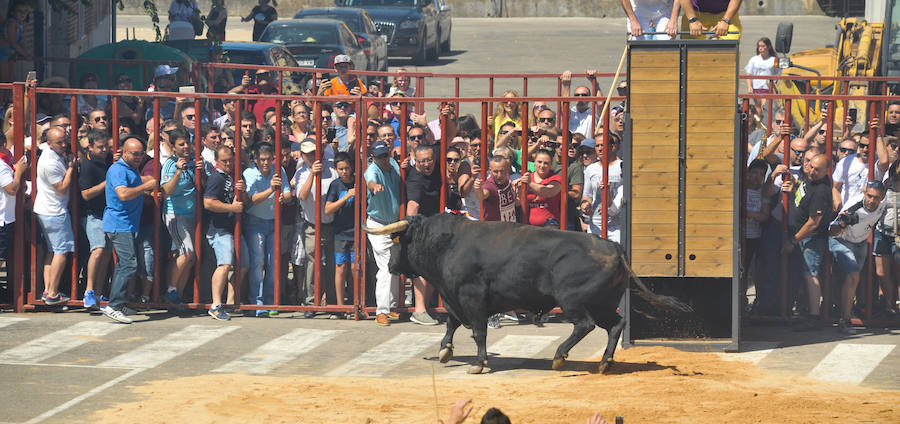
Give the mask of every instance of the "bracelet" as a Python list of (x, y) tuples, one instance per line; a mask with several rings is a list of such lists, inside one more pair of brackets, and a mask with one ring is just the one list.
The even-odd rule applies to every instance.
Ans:
[(698, 22), (696, 21), (698, 20), (697, 16), (695, 16), (688, 19), (689, 24), (690, 23)]
[(730, 25), (731, 24), (731, 20), (727, 18), (723, 17), (720, 21)]

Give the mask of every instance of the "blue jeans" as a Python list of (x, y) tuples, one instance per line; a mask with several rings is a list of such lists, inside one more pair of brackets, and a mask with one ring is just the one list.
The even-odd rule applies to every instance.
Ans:
[(136, 234), (132, 233), (105, 233), (111, 242), (118, 259), (111, 285), (109, 300), (109, 306), (114, 309), (121, 310), (125, 305), (127, 298), (127, 286), (129, 281), (135, 274), (137, 270), (136, 245)]
[(833, 254), (839, 268), (846, 274), (859, 273), (865, 263), (866, 259), (867, 242), (865, 240), (858, 243), (851, 242), (846, 240), (829, 237), (828, 241), (829, 245), (829, 249)]
[(249, 304), (270, 305), (274, 303), (274, 253), (275, 249), (274, 220), (266, 220), (247, 214), (244, 218), (244, 234), (249, 252), (250, 265), (249, 274), (249, 287), (248, 300)]

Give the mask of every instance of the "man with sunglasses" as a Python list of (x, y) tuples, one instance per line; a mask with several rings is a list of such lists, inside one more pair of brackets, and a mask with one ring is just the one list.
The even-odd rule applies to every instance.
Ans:
[(367, 90), (365, 85), (362, 80), (351, 73), (354, 68), (353, 60), (347, 55), (340, 54), (334, 57), (334, 67), (338, 74), (337, 76), (329, 80), (324, 81), (318, 86), (318, 96), (352, 96), (367, 95)]
[(333, 125), (335, 129), (335, 140), (337, 143), (337, 151), (348, 152), (355, 143), (356, 139), (356, 121), (357, 117), (352, 108), (352, 103), (345, 101), (334, 102)]
[(93, 109), (88, 116), (88, 126), (92, 129), (100, 131), (109, 134), (110, 128), (109, 122), (109, 118), (105, 110), (101, 109)]
[(541, 129), (546, 130), (556, 127), (556, 114), (551, 110), (547, 109), (541, 111), (538, 116), (537, 123), (537, 127)]
[(871, 147), (868, 136), (861, 136), (856, 152), (849, 154), (838, 162), (835, 167), (832, 176), (835, 200), (835, 210), (842, 205), (854, 204), (862, 199), (864, 186), (868, 180), (882, 180), (890, 165), (890, 159), (882, 137), (877, 137), (876, 146), (876, 154), (875, 175), (870, 179), (868, 172), (868, 158), (871, 153)]
[(603, 142), (595, 142), (595, 149), (597, 161), (584, 168), (584, 187), (580, 205), (581, 212), (590, 219), (588, 233), (602, 235), (603, 216), (602, 211), (602, 201), (603, 189), (607, 188), (608, 197), (607, 210), (607, 233), (608, 239), (618, 242), (621, 240), (621, 222), (619, 214), (624, 200), (624, 189), (622, 175), (622, 161), (617, 155), (621, 138), (611, 133), (608, 142), (609, 147), (608, 158), (609, 175), (607, 181), (607, 187), (603, 185), (604, 168), (602, 159), (603, 155)]
[[(569, 118), (568, 129), (571, 134), (578, 133), (589, 136), (594, 133), (594, 120), (592, 117), (591, 103), (587, 101), (579, 101), (569, 107)], [(563, 96), (568, 96), (571, 83), (571, 71), (567, 70), (562, 74), (560, 78), (562, 82)], [(582, 85), (575, 88), (574, 97), (587, 97), (591, 96), (591, 89), (587, 86)], [(594, 83), (596, 71), (595, 70), (586, 70), (588, 80)], [(598, 97), (603, 93), (598, 89)]]
[(855, 140), (851, 139), (845, 139), (839, 144), (839, 149), (837, 153), (837, 158), (839, 162), (842, 159), (851, 154), (856, 153), (857, 149), (857, 144)]

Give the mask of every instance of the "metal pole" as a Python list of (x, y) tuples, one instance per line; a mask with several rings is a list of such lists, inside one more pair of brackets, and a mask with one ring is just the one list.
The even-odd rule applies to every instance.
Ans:
[(438, 213), (443, 213), (446, 209), (447, 204), (448, 186), (449, 183), (447, 174), (449, 167), (446, 166), (447, 150), (447, 115), (441, 114), (440, 119), (441, 133), (440, 146), (440, 156), (439, 161), (435, 166), (434, 172), (440, 172), (441, 180), (441, 184), (439, 204), (439, 209)]
[[(314, 231), (315, 231), (314, 240), (314, 306), (317, 307), (321, 304), (321, 257), (322, 253), (321, 244), (322, 221), (321, 190), (321, 175), (313, 175), (313, 183), (314, 187), (312, 192), (315, 196)], [(322, 157), (322, 133), (324, 130), (321, 117), (321, 103), (317, 101), (314, 105), (315, 115), (317, 119), (315, 139), (316, 146), (315, 157), (316, 161), (321, 161)]]
[[(274, 261), (273, 277), (274, 283), (274, 296), (273, 300), (275, 305), (280, 305), (280, 296), (282, 273), (281, 247), (282, 221), (282, 207), (281, 203), (282, 191), (285, 184), (289, 184), (289, 181), (282, 181), (282, 186), (274, 193), (275, 197), (274, 206), (274, 252), (272, 252)], [(276, 117), (275, 129), (276, 135), (273, 141), (275, 153), (275, 166), (273, 168), (276, 176), (281, 177), (283, 172), (282, 161), (282, 112), (283, 102), (279, 100), (275, 103)]]
[[(79, 223), (79, 212), (78, 195), (71, 195), (74, 193), (80, 193), (80, 189), (78, 185), (78, 168), (77, 165), (73, 171), (71, 182), (69, 187), (70, 199), (71, 222), (73, 234), (80, 234)], [(74, 252), (72, 253), (71, 272), (71, 285), (70, 298), (74, 300), (78, 299), (77, 286), (78, 286), (79, 268), (78, 253), (80, 246), (79, 237), (74, 237)], [(32, 126), (32, 144), (36, 144), (38, 139), (37, 135), (36, 112), (36, 102), (32, 102), (30, 122)], [(77, 137), (77, 129), (71, 130), (70, 151), (77, 159), (78, 155), (79, 145)], [(70, 98), (71, 113), (72, 117), (77, 116), (77, 96), (73, 95)]]
[[(480, 167), (479, 176), (484, 182), (487, 178), (487, 169), (490, 164), (485, 161), (488, 156), (487, 153), (487, 143), (489, 135), (488, 124), (489, 107), (487, 102), (482, 102), (481, 107), (481, 143), (479, 152), (481, 165)], [(480, 209), (479, 219), (483, 221), (485, 216), (485, 212), (484, 201), (480, 201)]]
[[(821, 282), (822, 286), (823, 300), (822, 320), (826, 322), (830, 322), (831, 302), (831, 283), (832, 255), (829, 254), (824, 257), (824, 274)], [(828, 175), (832, 175), (834, 165), (832, 161), (834, 123), (835, 109), (836, 105), (834, 101), (829, 101), (826, 103), (827, 109), (827, 121), (825, 126), (826, 134), (825, 141), (826, 145), (825, 150), (828, 161)], [(866, 257), (871, 256), (871, 252)]]
[[(788, 318), (787, 291), (789, 267), (789, 258), (782, 255), (780, 263), (780, 292), (779, 297), (781, 314), (784, 319)], [(783, 240), (788, 240), (791, 236), (788, 228), (789, 206), (789, 198), (788, 193), (782, 191), (782, 228)], [(786, 167), (790, 167), (790, 135), (786, 134), (782, 136), (783, 150), (783, 163)], [(790, 127), (792, 119), (791, 108), (791, 99), (785, 99), (784, 123)]]
[[(242, 212), (236, 212), (234, 215), (234, 227), (233, 238), (235, 253), (234, 257), (235, 262), (233, 275), (234, 281), (234, 296), (235, 308), (240, 308), (241, 300), (241, 291), (243, 283), (239, 277), (241, 275), (240, 268), (242, 254), (240, 241), (242, 237)], [(241, 115), (243, 104), (242, 100), (236, 98), (235, 103), (234, 121), (236, 121), (237, 131), (235, 131), (234, 152), (234, 159), (233, 178), (235, 183), (242, 179), (242, 163), (241, 165), (243, 136), (240, 130), (241, 120)], [(235, 192), (235, 196), (242, 200), (242, 193)]]
[(567, 112), (569, 107), (569, 101), (563, 101), (563, 110), (561, 110), (562, 122), (561, 121), (562, 130), (561, 161), (561, 170), (562, 184), (560, 202), (560, 230), (567, 230), (568, 192), (568, 169), (569, 165), (568, 148), (570, 141), (570, 136), (567, 129), (568, 127), (569, 116)]
[[(154, 205), (153, 210), (153, 244), (154, 258), (153, 271), (154, 277), (152, 283), (152, 299), (155, 304), (159, 299), (159, 289), (162, 278), (160, 263), (161, 241), (160, 194), (160, 189), (158, 183), (153, 190), (153, 201)], [(161, 166), (160, 161), (162, 146), (162, 141), (160, 133), (161, 124), (160, 119), (160, 98), (153, 98), (153, 133), (155, 142), (153, 162), (153, 174), (154, 178), (159, 178)]]
[[(521, 138), (520, 142), (521, 156), (521, 174), (525, 174), (528, 168), (527, 165), (529, 161), (528, 143), (530, 133), (528, 125), (529, 117), (528, 102), (523, 101), (521, 107)], [(529, 216), (528, 189), (529, 181), (525, 181), (524, 186), (521, 188), (520, 197), (523, 224), (527, 225), (530, 223)], [(534, 177), (529, 178), (533, 180)]]
[[(871, 124), (873, 119), (877, 119), (880, 115), (878, 109), (878, 102), (873, 101), (869, 103), (869, 117), (868, 121), (869, 125), (868, 138), (869, 142), (868, 165), (868, 180), (871, 181), (875, 180), (875, 176), (874, 171), (877, 140), (879, 133), (877, 128), (872, 128)], [(867, 321), (871, 319), (874, 306), (873, 289), (873, 267), (866, 267), (865, 292), (865, 317)], [(867, 258), (871, 256), (872, 246), (871, 242), (867, 244)], [(878, 122), (883, 126), (885, 122)], [(871, 232), (869, 236), (871, 239)]]
[[(195, 194), (195, 211), (194, 248), (195, 252), (194, 265), (193, 292), (193, 303), (200, 303), (200, 297), (199, 288), (202, 263), (201, 258), (202, 247), (201, 239), (205, 236), (202, 232), (203, 192), (203, 175), (199, 175), (206, 172), (202, 169), (197, 169), (195, 163), (190, 165), (194, 170)], [(195, 122), (194, 137), (194, 161), (202, 160), (202, 153), (201, 114), (202, 112), (200, 99), (195, 97), (194, 104), (194, 118)], [(199, 81), (199, 68), (195, 68), (195, 74)]]
[[(12, 277), (13, 295), (12, 301), (14, 312), (19, 313), (24, 312), (25, 295), (25, 277), (24, 266), (26, 262), (25, 255), (25, 225), (24, 214), (25, 188), (23, 184), (16, 192), (14, 238), (12, 263), (13, 267)], [(24, 122), (25, 87), (24, 83), (14, 83), (12, 88), (13, 106), (13, 122)], [(24, 155), (24, 126), (13, 124), (14, 164)], [(36, 169), (36, 156), (32, 155), (29, 165), (32, 169)], [(32, 252), (31, 263), (33, 269), (35, 260)], [(7, 272), (10, 276), (9, 263), (7, 260)], [(32, 247), (36, 244), (33, 239), (31, 243)], [(32, 283), (34, 276), (32, 271)], [(32, 141), (32, 145), (37, 144)]]
[[(31, 147), (30, 166), (31, 181), (33, 182), (30, 201), (32, 207), (30, 217), (31, 230), (30, 233), (30, 255), (31, 261), (30, 278), (30, 290), (27, 303), (35, 303), (37, 300), (37, 281), (38, 277), (37, 252), (37, 226), (36, 215), (33, 211), (36, 197), (38, 191), (36, 182), (37, 180), (37, 164), (38, 160), (37, 149), (37, 143), (32, 139)], [(24, 86), (23, 88), (23, 98), (18, 98), (20, 101), (19, 105), (14, 104), (14, 122), (25, 123), (24, 104)], [(14, 136), (17, 140), (21, 139), (24, 145), (24, 124), (20, 125), (14, 125)], [(71, 119), (72, 124), (75, 125), (77, 121)], [(17, 98), (14, 95), (14, 103)], [(19, 85), (17, 83), (14, 88)], [(73, 131), (76, 130), (73, 126)]]

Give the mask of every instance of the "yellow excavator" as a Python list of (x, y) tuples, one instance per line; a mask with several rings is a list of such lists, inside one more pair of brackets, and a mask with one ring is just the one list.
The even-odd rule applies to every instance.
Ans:
[[(834, 44), (821, 48), (789, 54), (793, 26), (789, 23), (780, 23), (776, 37), (776, 50), (779, 54), (778, 63), (783, 75), (810, 76), (900, 76), (900, 39), (898, 35), (898, 22), (900, 18), (900, 0), (846, 0), (840, 1), (818, 0), (820, 6), (827, 16), (843, 17), (836, 27), (836, 36)], [(844, 94), (853, 95), (884, 94), (886, 88), (888, 94), (898, 92), (898, 85), (894, 82), (885, 87), (879, 82), (853, 82), (822, 80), (800, 81), (780, 80), (775, 83), (775, 92), (781, 94)], [(861, 117), (867, 116), (865, 102), (840, 102), (836, 102), (835, 124), (837, 129), (842, 127), (845, 106)], [(807, 114), (807, 101), (793, 101), (791, 109), (793, 122), (802, 122)], [(823, 104), (816, 102), (808, 106), (810, 123), (820, 119)]]

